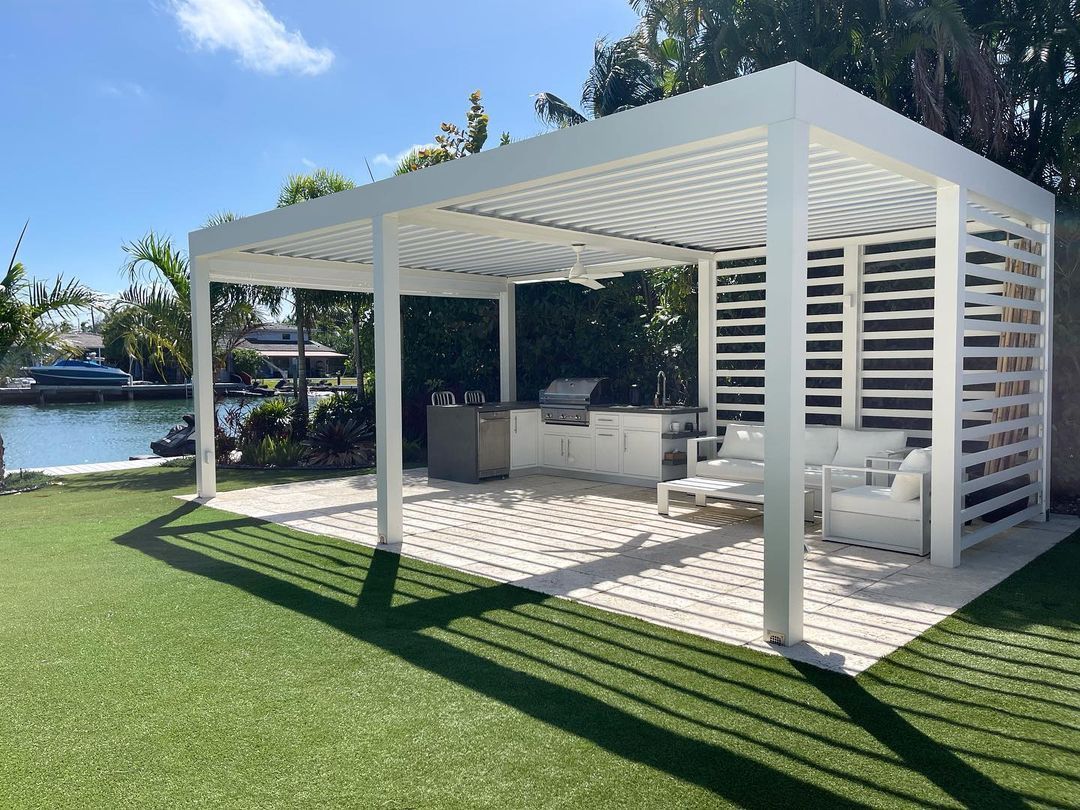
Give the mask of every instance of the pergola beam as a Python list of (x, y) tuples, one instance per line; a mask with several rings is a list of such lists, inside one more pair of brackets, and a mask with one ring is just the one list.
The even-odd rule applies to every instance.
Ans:
[(562, 227), (543, 225), (500, 217), (437, 209), (409, 212), (402, 215), (402, 222), (443, 230), (519, 240), (525, 242), (558, 245), (569, 247), (574, 244), (583, 244), (590, 248), (606, 250), (624, 255), (689, 263), (711, 256), (711, 251), (683, 247), (662, 243), (612, 236)]
[[(210, 281), (353, 292), (373, 292), (375, 284), (375, 269), (373, 264), (319, 260), (246, 253), (233, 253), (200, 260), (207, 265)], [(408, 268), (400, 268), (401, 294), (408, 295), (497, 298), (507, 290), (508, 280), (501, 277)]]

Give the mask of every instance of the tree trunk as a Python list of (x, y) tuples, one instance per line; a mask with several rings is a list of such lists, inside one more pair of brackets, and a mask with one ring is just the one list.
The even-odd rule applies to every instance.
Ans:
[(360, 309), (358, 301), (354, 298), (351, 302), (352, 336), (353, 334), (353, 352), (354, 372), (356, 376), (356, 395), (358, 400), (361, 400), (363, 396), (363, 376), (361, 352), (360, 337)]
[(5, 467), (5, 449), (2, 435), (0, 435), (0, 488), (3, 488), (3, 480), (6, 474)]
[(306, 313), (301, 291), (297, 289), (294, 294), (295, 298), (295, 311), (297, 324), (297, 386), (296, 395), (297, 421), (299, 425), (306, 426), (308, 415), (308, 391), (306, 367), (306, 348), (305, 344), (306, 330)]

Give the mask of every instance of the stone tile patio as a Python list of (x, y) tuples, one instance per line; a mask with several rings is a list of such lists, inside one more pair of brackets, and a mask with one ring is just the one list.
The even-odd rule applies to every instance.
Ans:
[[(763, 545), (761, 512), (717, 503), (698, 508), (689, 500), (673, 499), (670, 517), (656, 514), (654, 489), (536, 475), (471, 485), (427, 479), (425, 469), (406, 472), (404, 492), (405, 540), (396, 550), (405, 555), (737, 645), (745, 645), (855, 675), (927, 629), (1080, 527), (1080, 519), (1065, 517), (1016, 528), (963, 554), (963, 566), (954, 570), (935, 568), (924, 558), (821, 541), (819, 526), (808, 524), (805, 576), (806, 642), (789, 648), (772, 647), (761, 640)], [(246, 489), (220, 494), (208, 506), (370, 546), (376, 543), (375, 476), (359, 476)]]

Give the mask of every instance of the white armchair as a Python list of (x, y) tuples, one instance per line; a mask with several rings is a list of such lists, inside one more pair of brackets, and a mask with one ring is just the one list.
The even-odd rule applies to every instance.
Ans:
[[(865, 468), (823, 465), (823, 539), (832, 541), (924, 555), (929, 553), (930, 474), (928, 470), (901, 468), (902, 459), (880, 459), (869, 460)], [(917, 496), (910, 499), (898, 499), (893, 492), (892, 484), (898, 475), (911, 476), (907, 480), (913, 487), (917, 478)], [(860, 473), (866, 476), (867, 483), (853, 488), (837, 488), (833, 481), (833, 475), (838, 472), (842, 474)]]

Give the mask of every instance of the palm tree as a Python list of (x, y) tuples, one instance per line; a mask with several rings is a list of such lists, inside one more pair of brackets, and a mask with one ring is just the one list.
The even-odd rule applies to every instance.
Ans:
[[(328, 293), (294, 288), (292, 292), (297, 333), (297, 425), (306, 425), (308, 405), (305, 340), (311, 320), (311, 309), (336, 303), (340, 297), (335, 293)], [(357, 185), (350, 179), (339, 173), (323, 169), (318, 169), (311, 173), (291, 175), (287, 177), (279, 193), (278, 207), (284, 207), (353, 188)]]
[[(50, 284), (28, 278), (24, 265), (16, 260), (18, 251), (28, 226), (28, 221), (21, 231), (4, 277), (0, 280), (0, 365), (4, 364), (15, 351), (36, 353), (63, 348), (59, 327), (53, 320), (95, 303), (97, 295), (75, 279), (65, 281), (60, 275)], [(0, 484), (5, 476), (3, 439), (0, 435)]]
[(583, 87), (581, 102), (584, 114), (554, 94), (543, 91), (535, 96), (535, 109), (541, 120), (550, 125), (560, 127), (576, 125), (589, 119), (602, 117), (658, 100), (664, 96), (662, 71), (649, 59), (636, 35), (611, 42), (598, 39), (594, 45), (594, 61)]
[[(153, 365), (161, 374), (169, 361), (174, 362), (186, 376), (192, 370), (190, 291), (190, 270), (187, 254), (173, 246), (170, 238), (151, 231), (143, 238), (126, 243), (121, 247), (128, 257), (121, 271), (129, 285), (119, 296), (114, 308), (115, 328), (122, 338), (125, 352), (145, 365)], [(276, 311), (277, 298), (265, 288), (226, 284), (212, 284), (210, 314), (215, 369), (223, 367), (226, 357), (245, 335), (262, 323), (261, 309)], [(210, 218), (208, 226), (235, 219), (235, 215), (226, 212)]]

